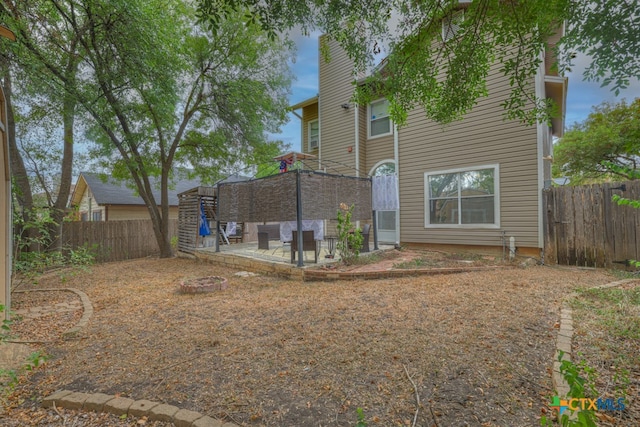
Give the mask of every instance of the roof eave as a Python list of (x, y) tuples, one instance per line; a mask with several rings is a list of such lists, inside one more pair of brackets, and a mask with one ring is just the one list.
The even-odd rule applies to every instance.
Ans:
[(292, 111), (312, 105), (318, 103), (318, 99), (319, 99), (318, 95), (317, 95), (313, 97), (302, 101), (289, 107), (290, 110)]

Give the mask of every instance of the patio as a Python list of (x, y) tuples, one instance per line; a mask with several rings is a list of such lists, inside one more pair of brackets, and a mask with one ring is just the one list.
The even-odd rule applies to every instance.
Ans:
[[(337, 252), (334, 258), (326, 258), (330, 253), (326, 240), (318, 242), (320, 246), (317, 265), (314, 261), (313, 251), (305, 251), (303, 260), (304, 264), (302, 268), (291, 262), (290, 243), (272, 242), (269, 249), (259, 249), (258, 242), (239, 243), (219, 246), (219, 251), (214, 247), (201, 247), (196, 249), (193, 255), (197, 259), (219, 265), (247, 270), (252, 272), (305, 280), (305, 271), (308, 277), (308, 270), (317, 270), (326, 269), (331, 265), (341, 265), (341, 260)], [(370, 256), (379, 252), (392, 249), (393, 245), (379, 245), (379, 250), (361, 253), (361, 257)]]

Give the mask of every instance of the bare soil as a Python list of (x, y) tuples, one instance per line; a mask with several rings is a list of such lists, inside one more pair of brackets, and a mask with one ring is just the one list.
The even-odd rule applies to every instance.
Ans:
[[(364, 281), (302, 282), (266, 276), (240, 277), (235, 270), (183, 259), (145, 259), (93, 266), (89, 271), (63, 277), (55, 273), (41, 279), (38, 288), (78, 288), (87, 293), (96, 310), (87, 328), (72, 339), (63, 340), (59, 333), (73, 323), (72, 315), (48, 324), (19, 321), (13, 326), (20, 339), (47, 342), (33, 346), (51, 356), (46, 364), (23, 378), (8, 399), (4, 420), (9, 425), (64, 425), (50, 411), (43, 422), (15, 424), (16, 417), (37, 413), (40, 399), (58, 389), (113, 394), (168, 403), (244, 426), (355, 426), (360, 407), (369, 426), (537, 426), (540, 415), (549, 412), (549, 399), (552, 395), (551, 374), (560, 302), (571, 290), (610, 282), (615, 278), (602, 270), (564, 269), (539, 266), (502, 268), (480, 272)], [(227, 290), (187, 295), (178, 292), (180, 281), (218, 275), (228, 279)], [(42, 303), (42, 293), (15, 294), (15, 308)], [(76, 425), (135, 425), (112, 417), (101, 424), (90, 421)], [(479, 258), (483, 265), (500, 264), (498, 260)], [(407, 261), (383, 259), (394, 268)], [(423, 252), (424, 263), (437, 261)]]

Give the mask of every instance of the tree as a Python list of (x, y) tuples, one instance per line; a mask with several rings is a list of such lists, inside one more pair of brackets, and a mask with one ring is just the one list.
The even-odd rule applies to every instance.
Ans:
[(579, 184), (595, 180), (622, 180), (635, 179), (640, 165), (640, 98), (638, 98), (628, 105), (624, 99), (618, 104), (605, 102), (595, 107), (583, 123), (576, 123), (559, 141), (554, 148), (554, 157), (553, 170), (554, 176), (570, 176), (572, 184)]
[[(101, 157), (115, 176), (129, 181), (147, 205), (162, 257), (171, 256), (168, 234), (168, 191), (177, 164), (193, 166), (198, 174), (216, 178), (216, 169), (241, 161), (250, 162), (261, 153), (260, 147), (279, 143), (266, 141), (265, 131), (276, 132), (280, 123), (286, 120), (286, 96), (290, 78), (287, 68), (288, 44), (266, 37), (258, 27), (246, 25), (233, 14), (227, 16), (213, 32), (194, 25), (195, 18), (189, 2), (175, 2), (168, 8), (166, 2), (159, 0), (125, 0), (117, 1), (95, 0), (42, 0), (14, 4), (9, 17), (19, 41), (39, 62), (40, 66), (53, 74), (62, 84), (59, 89), (73, 98), (91, 123), (88, 135), (96, 144), (93, 154)], [(54, 66), (39, 45), (33, 26), (47, 34), (54, 23), (62, 25), (75, 39), (82, 54), (78, 55), (80, 72), (74, 77), (67, 76)], [(39, 14), (36, 21), (25, 20), (17, 11), (23, 8), (48, 7), (47, 14)], [(153, 178), (160, 182), (160, 201), (153, 196)]]
[[(43, 26), (34, 25), (30, 28), (32, 38), (37, 41), (39, 50), (36, 54), (45, 56), (50, 69), (42, 66), (42, 60), (32, 51), (19, 44), (8, 44), (13, 54), (4, 58), (5, 75), (3, 85), (8, 94), (7, 98), (8, 124), (8, 135), (16, 198), (21, 209), (24, 223), (29, 223), (34, 209), (34, 187), (45, 193), (52, 220), (47, 234), (53, 237), (51, 244), (56, 241), (69, 199), (72, 179), (72, 166), (74, 158), (74, 129), (77, 101), (71, 94), (79, 64), (78, 40), (70, 34), (62, 23), (54, 21), (44, 30)], [(50, 10), (45, 3), (38, 5), (32, 4), (29, 9), (26, 2), (3, 1), (0, 5), (0, 15), (5, 22), (37, 22)], [(27, 117), (37, 121), (38, 128), (48, 123), (50, 131), (46, 140), (40, 141), (40, 146), (29, 145), (28, 149), (20, 149), (18, 126)], [(13, 91), (13, 76), (18, 83), (17, 93)], [(21, 105), (26, 114), (20, 115), (15, 112)], [(49, 153), (37, 161), (36, 157), (44, 151)], [(41, 167), (47, 167), (50, 173), (43, 175)], [(55, 175), (55, 186), (49, 179)], [(51, 156), (51, 149), (60, 155)], [(23, 130), (33, 128), (23, 125)], [(63, 76), (64, 80), (57, 77)]]
[[(429, 118), (444, 123), (459, 119), (474, 106), (478, 98), (487, 95), (486, 78), (492, 64), (500, 64), (500, 69), (509, 79), (512, 89), (503, 102), (506, 116), (527, 122), (545, 121), (557, 112), (548, 100), (537, 97), (531, 82), (541, 63), (548, 36), (556, 32), (562, 22), (567, 21), (567, 30), (559, 45), (560, 71), (569, 68), (576, 51), (587, 52), (594, 60), (584, 76), (610, 86), (616, 91), (625, 87), (640, 74), (640, 40), (637, 30), (640, 13), (640, 2), (624, 0), (608, 0), (596, 2), (573, 0), (476, 0), (472, 1), (444, 0), (413, 1), (409, 0), (353, 2), (349, 0), (200, 0), (199, 18), (215, 29), (222, 18), (233, 11), (248, 9), (247, 20), (274, 33), (299, 25), (306, 31), (319, 28), (340, 43), (355, 63), (357, 73), (370, 69), (376, 56), (384, 46), (388, 55), (382, 72), (375, 72), (369, 80), (369, 84), (356, 87), (355, 99), (367, 103), (374, 94), (384, 93), (390, 102), (390, 115), (396, 123), (403, 124), (410, 109), (421, 106)], [(443, 19), (461, 26), (452, 43), (442, 43), (441, 26)], [(462, 2), (466, 8), (463, 21), (456, 18), (453, 12)]]

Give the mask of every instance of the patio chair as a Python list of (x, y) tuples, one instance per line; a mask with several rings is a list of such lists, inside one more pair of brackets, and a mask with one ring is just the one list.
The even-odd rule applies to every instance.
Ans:
[(280, 224), (261, 224), (257, 226), (258, 232), (258, 249), (269, 249), (269, 240), (280, 240)]
[[(315, 240), (314, 231), (310, 230), (311, 231), (303, 231), (303, 251), (314, 251), (315, 263), (319, 262), (318, 261), (318, 254), (317, 243)], [(296, 255), (298, 251), (298, 247), (297, 230), (292, 230), (291, 253), (291, 263), (294, 263)]]
[[(370, 227), (372, 226), (369, 224), (365, 224), (361, 232), (362, 238), (362, 245), (360, 249), (360, 253), (370, 252), (369, 243)], [(353, 233), (353, 230), (352, 232), (349, 233)]]

